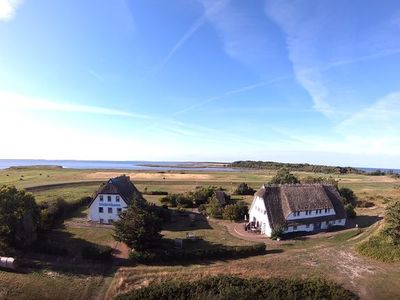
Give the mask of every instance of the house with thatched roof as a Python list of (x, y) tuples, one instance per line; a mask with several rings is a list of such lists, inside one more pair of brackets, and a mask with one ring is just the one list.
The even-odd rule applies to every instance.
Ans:
[(255, 193), (253, 201), (249, 211), (249, 221), (252, 228), (258, 230), (263, 234), (270, 236), (273, 230), (279, 227), (283, 228), (283, 233), (317, 231), (327, 229), (332, 226), (345, 226), (346, 222), (346, 213), (339, 194), (335, 186), (327, 184), (287, 184), (283, 185), (273, 184), (265, 184)]
[(119, 214), (125, 209), (134, 201), (145, 201), (141, 193), (137, 189), (131, 181), (129, 176), (124, 175), (113, 178), (102, 184), (94, 194), (91, 202), (89, 205), (89, 212), (88, 217), (89, 221), (104, 223), (111, 223), (119, 219)]

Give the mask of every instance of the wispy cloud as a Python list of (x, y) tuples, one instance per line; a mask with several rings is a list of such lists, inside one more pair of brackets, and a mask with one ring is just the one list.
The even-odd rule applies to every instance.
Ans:
[[(314, 109), (331, 118), (336, 118), (335, 111), (341, 104), (341, 92), (340, 87), (347, 83), (339, 78), (335, 78), (334, 87), (332, 81), (325, 73), (335, 68), (349, 66), (360, 62), (364, 62), (400, 53), (400, 43), (397, 37), (399, 28), (392, 20), (389, 14), (382, 16), (382, 22), (377, 22), (373, 29), (363, 31), (347, 29), (354, 27), (361, 27), (364, 23), (368, 25), (370, 21), (363, 15), (359, 18), (354, 18), (352, 14), (359, 13), (359, 8), (356, 3), (331, 1), (321, 6), (318, 1), (300, 1), (287, 2), (276, 0), (268, 0), (266, 4), (266, 15), (277, 24), (283, 32), (287, 44), (288, 56), (293, 66), (294, 76), (299, 83), (309, 94), (313, 102)], [(377, 76), (370, 73), (370, 77)], [(343, 10), (349, 13), (342, 14)], [(339, 22), (338, 16), (342, 16)]]
[(93, 70), (94, 69), (89, 69), (86, 71), (96, 79), (99, 81), (104, 81), (105, 79), (103, 75), (98, 72)]
[(260, 82), (234, 89), (228, 91), (220, 95), (214, 96), (187, 107), (172, 114), (172, 116), (177, 116), (199, 108), (204, 106), (209, 103), (223, 99), (234, 95), (242, 93), (259, 88), (274, 84), (291, 78), (293, 77), (289, 76), (283, 76), (272, 80)]
[(213, 3), (205, 7), (205, 10), (201, 16), (197, 18), (184, 34), (175, 44), (160, 63), (153, 69), (148, 73), (146, 77), (152, 75), (161, 71), (180, 48), (190, 39), (192, 35), (196, 33), (199, 28), (202, 27), (207, 20), (207, 16), (219, 10), (224, 6), (227, 1), (225, 0), (219, 1), (213, 1)]
[(150, 117), (146, 115), (133, 113), (125, 111), (102, 107), (86, 105), (67, 103), (63, 103), (41, 99), (8, 92), (0, 91), (0, 105), (4, 108), (8, 108), (20, 110), (30, 110), (49, 111), (72, 112), (95, 114), (109, 115), (120, 116), (144, 119), (149, 119)]
[(23, 2), (22, 0), (0, 0), (0, 21), (9, 21), (13, 19), (15, 17), (16, 11), (18, 8)]

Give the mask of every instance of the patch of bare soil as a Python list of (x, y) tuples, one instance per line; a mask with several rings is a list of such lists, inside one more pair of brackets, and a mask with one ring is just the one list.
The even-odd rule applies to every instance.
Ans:
[[(212, 177), (208, 174), (201, 174), (179, 173), (151, 173), (140, 172), (136, 173), (132, 173), (126, 174), (133, 180), (191, 180), (208, 180)], [(94, 172), (86, 175), (86, 179), (104, 179), (104, 180), (118, 176), (123, 175), (118, 172)]]

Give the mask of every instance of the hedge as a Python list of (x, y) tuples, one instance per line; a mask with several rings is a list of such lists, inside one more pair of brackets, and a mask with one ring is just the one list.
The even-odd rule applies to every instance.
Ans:
[(156, 300), (203, 299), (234, 299), (238, 300), (243, 299), (270, 299), (275, 300), (298, 299), (338, 299), (336, 300), (358, 299), (358, 296), (338, 285), (318, 278), (310, 279), (293, 279), (271, 278), (267, 279), (251, 278), (247, 279), (231, 276), (219, 276), (205, 278), (195, 281), (180, 281), (174, 280), (151, 285), (147, 287), (139, 289), (117, 296), (116, 299), (123, 300), (128, 299), (133, 300), (152, 299)]
[(133, 251), (130, 255), (130, 259), (142, 263), (172, 262), (187, 261), (210, 259), (223, 259), (242, 258), (257, 255), (265, 254), (266, 245), (262, 243), (246, 246), (219, 246), (214, 248), (204, 249), (173, 249), (175, 248), (167, 249), (156, 249), (144, 251)]

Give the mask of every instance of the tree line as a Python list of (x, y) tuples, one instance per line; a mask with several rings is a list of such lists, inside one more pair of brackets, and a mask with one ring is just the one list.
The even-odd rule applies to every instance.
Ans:
[(261, 169), (279, 170), (283, 168), (287, 169), (291, 171), (299, 171), (319, 173), (338, 174), (347, 174), (351, 173), (356, 174), (360, 174), (365, 173), (358, 169), (351, 167), (329, 166), (323, 165), (319, 165), (304, 163), (285, 163), (266, 161), (257, 161), (247, 160), (245, 161), (236, 161), (228, 165), (228, 167), (235, 168)]

